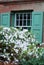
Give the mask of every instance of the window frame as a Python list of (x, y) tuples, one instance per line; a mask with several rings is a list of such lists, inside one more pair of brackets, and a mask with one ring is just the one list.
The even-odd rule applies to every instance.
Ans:
[[(28, 28), (28, 27), (31, 28), (32, 27), (32, 12), (17, 12), (15, 13), (15, 24), (14, 25), (15, 27), (27, 27)], [(23, 18), (22, 19), (24, 19), (24, 14), (26, 14), (26, 25), (24, 26), (24, 25), (20, 26), (19, 24), (18, 26), (16, 25), (16, 20), (17, 18), (16, 18), (16, 14), (19, 14), (19, 15), (22, 14), (23, 15)], [(28, 26), (27, 24), (27, 20), (30, 20), (30, 23), (31, 25)], [(30, 19), (27, 19), (27, 14), (30, 14)], [(19, 23), (21, 22), (19, 21)], [(31, 14), (30, 13), (31, 13)]]

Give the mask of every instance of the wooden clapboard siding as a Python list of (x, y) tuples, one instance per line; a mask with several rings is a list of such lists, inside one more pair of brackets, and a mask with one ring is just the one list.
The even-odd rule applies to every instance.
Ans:
[(0, 0), (0, 2), (17, 2), (20, 1), (18, 2), (23, 1), (44, 1), (44, 0)]

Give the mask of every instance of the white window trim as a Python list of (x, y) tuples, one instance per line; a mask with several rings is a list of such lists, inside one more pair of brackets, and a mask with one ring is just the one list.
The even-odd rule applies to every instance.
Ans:
[[(22, 18), (22, 22), (24, 19), (24, 14), (26, 14), (26, 26), (22, 25), (23, 26), (20, 26), (20, 20), (18, 25), (18, 26), (16, 24), (16, 14), (22, 14), (22, 13), (15, 13), (15, 21), (14, 26), (16, 27), (33, 27), (31, 26), (33, 25), (27, 26), (27, 15), (28, 14), (32, 15), (32, 13), (28, 13), (27, 11), (27, 13), (23, 13), (23, 20)], [(32, 19), (29, 19), (28, 20), (30, 20), (30, 24), (32, 21)], [(20, 19), (20, 15), (19, 18)], [(23, 24), (23, 22), (21, 23)], [(30, 16), (30, 18), (31, 18), (31, 17)]]

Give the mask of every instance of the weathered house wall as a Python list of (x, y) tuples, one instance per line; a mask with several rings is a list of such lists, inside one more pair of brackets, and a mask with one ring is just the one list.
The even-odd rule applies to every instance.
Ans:
[(12, 3), (8, 4), (10, 3), (0, 4), (0, 12), (5, 12), (15, 10), (13, 11), (18, 10), (30, 10), (31, 9), (35, 11), (44, 11), (44, 2), (35, 2), (29, 3), (31, 2), (27, 2), (23, 3), (25, 2), (22, 2), (18, 3)]

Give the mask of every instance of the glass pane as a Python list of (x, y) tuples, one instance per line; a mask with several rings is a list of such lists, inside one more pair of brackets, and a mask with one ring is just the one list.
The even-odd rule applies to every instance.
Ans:
[(30, 26), (30, 20), (27, 20), (27, 26)]
[(19, 19), (19, 14), (16, 14), (16, 19)]
[(30, 14), (27, 14), (27, 19), (30, 19)]
[(20, 21), (16, 20), (16, 26), (18, 26), (19, 22)]
[(24, 19), (26, 19), (26, 14), (24, 14)]
[(22, 26), (22, 20), (20, 20), (20, 26)]
[(22, 14), (20, 14), (20, 19), (22, 19)]
[(26, 26), (26, 20), (23, 21), (23, 26)]

